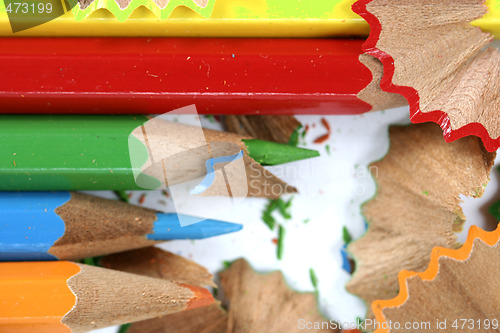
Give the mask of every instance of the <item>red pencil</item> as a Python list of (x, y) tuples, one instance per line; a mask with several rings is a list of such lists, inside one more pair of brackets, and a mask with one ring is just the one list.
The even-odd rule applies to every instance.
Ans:
[(202, 114), (360, 114), (371, 110), (372, 106), (356, 96), (372, 81), (371, 72), (357, 59), (362, 52), (362, 40), (301, 39), (128, 38), (0, 38), (0, 113), (162, 113), (194, 103)]

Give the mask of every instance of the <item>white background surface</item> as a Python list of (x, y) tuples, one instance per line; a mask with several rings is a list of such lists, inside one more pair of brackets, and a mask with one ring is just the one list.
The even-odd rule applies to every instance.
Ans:
[[(342, 246), (342, 227), (346, 225), (355, 239), (364, 233), (364, 222), (360, 212), (360, 205), (375, 194), (375, 184), (368, 172), (367, 164), (382, 158), (388, 150), (388, 125), (393, 124), (409, 124), (407, 107), (357, 116), (325, 116), (332, 129), (329, 141), (322, 144), (313, 144), (314, 139), (326, 133), (326, 129), (321, 125), (319, 116), (299, 116), (299, 120), (310, 127), (305, 147), (319, 150), (322, 157), (269, 168), (276, 175), (299, 189), (300, 194), (294, 196), (292, 207), (293, 219), (285, 223), (286, 231), (283, 260), (276, 259), (276, 245), (271, 241), (277, 237), (277, 231), (270, 231), (260, 218), (267, 199), (247, 199), (234, 211), (221, 213), (220, 219), (243, 224), (245, 229), (237, 233), (205, 240), (187, 241), (174, 241), (162, 244), (162, 248), (191, 259), (206, 267), (214, 274), (223, 268), (223, 262), (243, 257), (258, 271), (282, 270), (289, 285), (298, 291), (312, 291), (313, 287), (310, 281), (309, 269), (314, 268), (319, 280), (320, 308), (327, 317), (345, 322), (354, 322), (357, 316), (363, 317), (366, 308), (362, 302), (345, 291), (344, 286), (350, 276), (342, 270), (342, 260), (339, 252)], [(487, 221), (491, 226), (494, 221), (487, 213), (487, 209), (499, 196), (497, 171), (493, 170), (490, 183), (481, 199), (466, 198), (463, 207), (468, 220), (464, 234), (459, 237), (463, 242), (469, 223), (484, 226)], [(147, 192), (143, 206), (165, 211), (173, 211), (173, 204), (159, 191)], [(220, 125), (202, 119), (203, 126), (218, 129)], [(133, 192), (131, 203), (137, 203), (142, 192)], [(91, 192), (109, 198), (116, 197), (110, 192)], [(115, 327), (93, 331), (104, 333), (117, 332)], [(193, 119), (177, 117), (180, 122), (189, 122)], [(325, 150), (327, 143), (330, 147), (330, 155)], [(279, 222), (281, 216), (275, 215)]]

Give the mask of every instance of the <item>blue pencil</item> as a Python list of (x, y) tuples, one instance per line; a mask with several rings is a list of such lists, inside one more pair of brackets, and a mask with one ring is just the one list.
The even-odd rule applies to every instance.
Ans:
[[(0, 261), (25, 261), (65, 259), (72, 260), (104, 255), (152, 245), (162, 241), (178, 239), (201, 239), (238, 231), (242, 225), (214, 220), (207, 220), (182, 227), (177, 214), (163, 213), (117, 201), (104, 199), (76, 192), (0, 192)], [(183, 216), (183, 221), (195, 217)]]

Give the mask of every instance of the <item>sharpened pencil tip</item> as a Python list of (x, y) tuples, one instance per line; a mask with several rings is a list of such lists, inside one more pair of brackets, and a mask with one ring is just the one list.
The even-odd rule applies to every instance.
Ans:
[[(179, 215), (172, 213), (167, 214), (159, 213), (157, 215), (157, 219), (154, 223), (153, 233), (147, 235), (148, 239), (161, 241), (163, 240), (186, 239), (202, 239), (235, 232), (241, 230), (243, 226), (238, 224), (209, 219), (203, 220), (204, 219), (183, 215)], [(180, 218), (181, 217), (183, 222), (192, 221), (192, 223), (181, 227)]]
[(248, 140), (242, 140), (245, 144), (248, 150), (249, 156), (262, 165), (277, 165), (320, 156), (319, 152), (315, 150), (307, 149), (279, 143), (255, 139), (250, 139)]
[(211, 293), (205, 288), (184, 284), (180, 284), (180, 286), (190, 289), (193, 293), (193, 297), (189, 300), (186, 310), (188, 310), (207, 306), (215, 302), (215, 301)]

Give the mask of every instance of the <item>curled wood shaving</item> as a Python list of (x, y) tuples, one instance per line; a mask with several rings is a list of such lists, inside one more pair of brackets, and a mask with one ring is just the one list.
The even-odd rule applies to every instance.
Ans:
[[(314, 293), (297, 293), (288, 287), (280, 271), (262, 275), (255, 272), (245, 260), (240, 259), (232, 264), (229, 269), (220, 274), (220, 282), (229, 305), (229, 313), (228, 332), (243, 332), (247, 333), (274, 332), (280, 333), (305, 332), (299, 328), (299, 319), (312, 323), (329, 322), (318, 311)], [(332, 329), (317, 329), (310, 332), (339, 332)]]
[(376, 196), (364, 205), (363, 212), (369, 224), (367, 233), (348, 247), (356, 262), (356, 269), (352, 278), (346, 286), (349, 291), (359, 296), (369, 305), (376, 300), (387, 299), (396, 296), (398, 288), (397, 274), (402, 270), (420, 271), (425, 269), (432, 249), (437, 246), (450, 248), (458, 246), (455, 232), (461, 231), (465, 218), (460, 205), (460, 195), (475, 197), (481, 196), (487, 183), (496, 154), (487, 152), (477, 137), (467, 137), (449, 144), (445, 143), (438, 126), (431, 123), (420, 125), (390, 127), (390, 148), (388, 154), (380, 161), (371, 164), (370, 169), (378, 185)]
[(452, 141), (468, 135), (480, 136), (489, 151), (495, 151), (500, 145), (500, 115), (497, 111), (500, 107), (500, 53), (494, 48), (483, 49), (491, 40), (491, 35), (484, 33), (478, 28), (471, 26), (470, 22), (483, 16), (487, 10), (483, 0), (359, 0), (353, 7), (354, 11), (367, 20), (371, 28), (371, 35), (362, 48), (366, 53), (379, 59), (384, 67), (384, 74), (380, 86), (384, 91), (402, 94), (410, 103), (410, 117), (414, 123), (431, 121), (437, 123), (443, 128), (446, 141)]
[[(500, 273), (500, 248), (498, 244), (500, 236), (500, 228), (493, 232), (486, 232), (474, 226), (470, 230), (467, 241), (463, 247), (457, 250), (453, 250), (442, 248), (435, 248), (432, 253), (430, 264), (425, 272), (419, 273), (405, 271), (401, 273), (399, 278), (401, 291), (395, 299), (386, 301), (374, 302), (373, 308), (381, 328), (385, 325), (386, 329), (377, 329), (376, 333), (389, 332), (407, 332), (408, 330), (397, 328), (407, 323), (420, 323), (412, 328), (411, 332), (429, 332), (436, 331), (448, 333), (455, 332), (497, 332), (500, 325), (498, 318), (500, 306), (500, 281), (498, 277)], [(387, 325), (390, 320), (393, 324)]]

